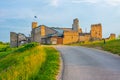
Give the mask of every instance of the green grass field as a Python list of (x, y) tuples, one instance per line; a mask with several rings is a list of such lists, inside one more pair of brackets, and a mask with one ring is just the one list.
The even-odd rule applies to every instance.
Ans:
[(112, 53), (120, 55), (120, 40), (119, 39), (117, 40), (112, 40), (106, 41), (105, 45), (104, 42), (104, 41), (91, 42), (83, 43), (79, 43), (73, 45), (82, 46), (91, 47), (96, 48), (103, 49), (103, 50), (112, 52)]
[[(35, 43), (30, 43), (32, 44), (26, 44), (28, 45), (21, 46), (18, 48), (10, 48), (8, 44), (0, 44), (0, 50), (1, 48), (0, 55), (0, 80), (56, 80), (56, 77), (59, 71), (60, 63), (59, 55), (58, 50), (57, 52), (54, 48), (50, 47), (46, 47), (40, 46), (39, 45)], [(6, 49), (3, 48), (8, 48)]]

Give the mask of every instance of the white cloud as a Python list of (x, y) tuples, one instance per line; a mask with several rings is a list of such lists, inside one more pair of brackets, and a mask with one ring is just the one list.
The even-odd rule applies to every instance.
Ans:
[(106, 3), (112, 6), (116, 6), (120, 5), (120, 0), (105, 0)]
[(51, 3), (49, 3), (53, 6), (57, 7), (59, 4), (59, 0), (51, 0)]
[(120, 5), (120, 0), (72, 0), (72, 3), (86, 3), (95, 4), (99, 4), (102, 5), (100, 4), (105, 5), (116, 6)]
[(97, 3), (100, 1), (98, 0), (73, 0), (72, 3), (93, 3), (91, 4)]

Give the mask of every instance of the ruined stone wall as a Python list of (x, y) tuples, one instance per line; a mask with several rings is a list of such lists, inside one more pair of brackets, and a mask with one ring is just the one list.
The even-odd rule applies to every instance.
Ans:
[(63, 44), (68, 44), (78, 42), (79, 38), (79, 36), (78, 32), (74, 31), (64, 31), (64, 33)]
[(91, 38), (94, 40), (101, 40), (102, 38), (102, 25), (100, 24), (95, 24), (91, 25)]
[(10, 47), (17, 47), (18, 45), (18, 37), (17, 33), (14, 32), (10, 32)]
[(18, 33), (18, 46), (28, 43), (28, 39), (27, 38), (24, 34), (20, 33)]
[(20, 33), (18, 33), (18, 34), (14, 32), (10, 32), (10, 47), (17, 47), (24, 44), (28, 43), (28, 39), (24, 34)]
[(110, 35), (109, 39), (112, 40), (116, 39), (116, 34), (112, 34), (114, 33), (110, 34)]
[(79, 42), (85, 42), (90, 41), (91, 37), (90, 34), (85, 34), (87, 35), (80, 35), (79, 38)]

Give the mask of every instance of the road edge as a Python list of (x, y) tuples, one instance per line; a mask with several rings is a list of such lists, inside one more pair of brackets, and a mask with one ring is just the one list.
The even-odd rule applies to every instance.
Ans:
[(60, 67), (59, 72), (57, 76), (57, 80), (63, 80), (63, 75), (62, 77), (64, 70), (63, 66), (64, 68), (63, 63), (64, 61), (63, 60), (62, 53), (58, 50), (56, 46), (53, 47), (60, 53)]
[(77, 47), (81, 47), (90, 49), (101, 52), (105, 52), (104, 53), (112, 55), (116, 57), (120, 57), (118, 54), (115, 54), (109, 51), (108, 51), (101, 49), (91, 47), (79, 46)]

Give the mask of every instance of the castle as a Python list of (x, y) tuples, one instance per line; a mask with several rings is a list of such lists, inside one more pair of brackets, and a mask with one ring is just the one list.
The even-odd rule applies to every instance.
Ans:
[[(72, 28), (62, 28), (50, 27), (43, 25), (39, 25), (39, 27), (37, 22), (32, 22), (32, 28), (31, 35), (30, 37), (26, 37), (24, 34), (12, 32), (10, 34), (10, 41), (11, 47), (15, 47), (26, 43), (33, 42), (37, 42), (41, 44), (69, 44), (79, 42), (93, 41), (98, 40), (102, 40), (102, 25), (100, 24), (95, 24), (91, 25), (91, 29), (89, 33), (83, 33), (83, 32), (80, 26), (79, 27), (79, 22), (78, 18), (77, 18), (73, 20)], [(115, 38), (115, 35), (113, 34), (112, 33), (111, 38)]]

